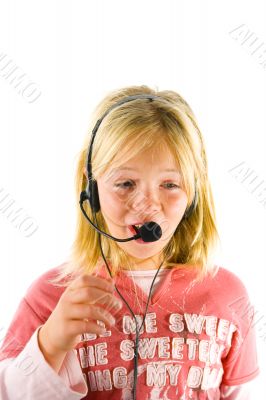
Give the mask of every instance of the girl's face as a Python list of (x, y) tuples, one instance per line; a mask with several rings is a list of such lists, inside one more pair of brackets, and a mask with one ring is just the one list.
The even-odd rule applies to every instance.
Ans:
[(175, 161), (169, 150), (166, 146), (163, 152), (157, 148), (145, 152), (133, 158), (128, 162), (116, 169), (111, 166), (106, 173), (97, 179), (101, 211), (111, 235), (120, 238), (126, 238), (134, 236), (131, 229), (132, 224), (142, 224), (149, 221), (153, 221), (160, 225), (162, 230), (162, 235), (160, 239), (154, 242), (144, 243), (139, 243), (134, 240), (118, 244), (142, 269), (158, 268), (162, 250), (167, 245), (181, 220), (187, 205), (187, 196), (181, 185), (181, 177)]

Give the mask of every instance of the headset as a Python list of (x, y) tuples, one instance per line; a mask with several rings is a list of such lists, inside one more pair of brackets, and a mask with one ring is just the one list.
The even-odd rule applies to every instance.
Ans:
[[(97, 182), (92, 176), (92, 170), (91, 161), (93, 145), (96, 134), (99, 127), (104, 118), (114, 109), (125, 103), (133, 101), (137, 99), (145, 99), (151, 102), (156, 99), (169, 103), (165, 98), (156, 95), (139, 93), (135, 95), (127, 96), (110, 106), (101, 117), (97, 121), (92, 131), (90, 143), (87, 158), (87, 162), (86, 167), (88, 182), (85, 190), (80, 193), (80, 198), (79, 202), (82, 213), (92, 226), (98, 233), (98, 237), (101, 253), (111, 278), (113, 277), (102, 250), (101, 239), (101, 234), (113, 240), (120, 242), (125, 242), (131, 240), (135, 240), (141, 237), (144, 242), (151, 242), (160, 239), (162, 234), (161, 227), (156, 223), (151, 221), (146, 223), (136, 230), (137, 234), (130, 238), (124, 239), (116, 238), (101, 230), (98, 226), (97, 218), (96, 214), (100, 211), (100, 205)], [(116, 286), (115, 287), (116, 291), (128, 308), (135, 321), (136, 331), (136, 335), (134, 351), (134, 372), (133, 395), (133, 400), (136, 400), (137, 378), (138, 353), (139, 337), (139, 333), (144, 323), (151, 295), (154, 282), (163, 264), (164, 260), (163, 260), (154, 277), (150, 289), (143, 320), (139, 330), (136, 317), (129, 305)], [(191, 204), (184, 214), (182, 219), (188, 219), (196, 208), (198, 200), (196, 186), (193, 200)], [(83, 202), (88, 200), (95, 221), (93, 223), (88, 216), (83, 206)]]

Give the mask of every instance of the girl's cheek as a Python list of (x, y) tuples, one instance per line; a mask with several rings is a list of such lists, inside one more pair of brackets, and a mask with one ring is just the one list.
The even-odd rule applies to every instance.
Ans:
[[(121, 190), (122, 191), (117, 191), (113, 193), (112, 194), (113, 201), (120, 207), (125, 210), (128, 210), (132, 208), (134, 203), (139, 203), (139, 201), (143, 201), (143, 194), (139, 193), (138, 195), (136, 192), (132, 193)], [(140, 199), (141, 197), (142, 199), (142, 200)]]
[(107, 204), (111, 202), (114, 203), (120, 200), (121, 195), (115, 190), (111, 187), (107, 186), (104, 186), (99, 188), (99, 193), (100, 201), (103, 203), (107, 203)]
[(123, 197), (119, 196), (115, 193), (106, 193), (106, 195), (103, 194), (102, 198), (102, 202), (100, 198), (100, 201), (102, 206), (108, 215), (118, 216), (123, 214), (128, 207), (127, 206), (128, 202), (126, 198), (127, 197)]
[(180, 202), (183, 202), (184, 195), (182, 193), (178, 192), (170, 192), (172, 193), (168, 193), (165, 195), (165, 199), (166, 203), (170, 205), (171, 206), (176, 206), (180, 204)]
[(169, 195), (166, 202), (165, 203), (165, 210), (167, 210), (169, 214), (172, 214), (177, 215), (182, 212), (186, 208), (187, 204), (187, 198), (186, 194), (182, 194), (178, 193), (180, 194), (175, 194)]

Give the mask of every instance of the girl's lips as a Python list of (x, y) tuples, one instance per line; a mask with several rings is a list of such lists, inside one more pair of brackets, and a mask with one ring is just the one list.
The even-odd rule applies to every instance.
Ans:
[(135, 235), (138, 233), (132, 225), (131, 225), (127, 228), (129, 228), (130, 232), (134, 234)]
[[(135, 243), (136, 242), (140, 244), (148, 244), (148, 242), (144, 242), (140, 237), (139, 239), (135, 239)], [(131, 233), (135, 236), (137, 233), (133, 227), (134, 226), (129, 226), (129, 229)]]

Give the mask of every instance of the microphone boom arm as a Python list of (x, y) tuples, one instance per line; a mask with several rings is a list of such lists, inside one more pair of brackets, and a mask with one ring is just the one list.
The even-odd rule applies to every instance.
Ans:
[(80, 203), (80, 207), (84, 216), (89, 222), (96, 230), (97, 231), (107, 237), (115, 241), (122, 242), (127, 242), (132, 240), (136, 240), (140, 238), (142, 238), (141, 237), (140, 233), (137, 234), (130, 238), (122, 239), (116, 238), (106, 233), (107, 232), (100, 231), (98, 227), (91, 221), (87, 215), (85, 210), (83, 206), (83, 202), (87, 199), (81, 198), (79, 202)]

